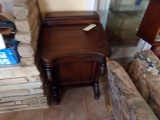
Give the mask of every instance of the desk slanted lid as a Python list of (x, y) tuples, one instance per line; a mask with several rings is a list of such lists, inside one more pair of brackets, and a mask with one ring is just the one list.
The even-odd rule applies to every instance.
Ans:
[(87, 32), (83, 31), (83, 28), (87, 26), (85, 25), (80, 25), (68, 26), (64, 26), (49, 28), (45, 28), (44, 32), (43, 41), (43, 45), (42, 60), (46, 61), (47, 63), (51, 63), (53, 60), (63, 56), (77, 55), (84, 54), (94, 55), (109, 56), (111, 55), (110, 47), (107, 40), (106, 39), (102, 26), (100, 24), (91, 30)]

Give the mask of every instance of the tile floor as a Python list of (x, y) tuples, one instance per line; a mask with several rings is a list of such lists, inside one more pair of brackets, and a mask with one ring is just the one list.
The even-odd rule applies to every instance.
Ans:
[(26, 111), (16, 112), (10, 113), (0, 114), (0, 120), (114, 120), (112, 113), (107, 110), (107, 107), (109, 104), (108, 83), (107, 85), (106, 79), (107, 78), (103, 77), (101, 78), (100, 79), (100, 89), (101, 95), (99, 100), (94, 100), (93, 91), (92, 87), (73, 88), (67, 89), (65, 89), (61, 92), (63, 92), (63, 96), (59, 105), (51, 105), (49, 108), (45, 109), (32, 110)]

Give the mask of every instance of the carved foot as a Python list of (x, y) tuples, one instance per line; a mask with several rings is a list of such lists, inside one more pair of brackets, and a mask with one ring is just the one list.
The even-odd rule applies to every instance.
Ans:
[(99, 83), (94, 83), (93, 87), (94, 91), (94, 99), (97, 100), (99, 99), (100, 95), (99, 87)]
[(56, 103), (56, 105), (60, 103), (59, 95), (59, 91), (57, 87), (52, 87), (52, 89), (53, 95), (52, 93), (53, 97), (53, 101), (55, 105)]
[(53, 100), (53, 102), (56, 106), (57, 105), (60, 103), (60, 100), (56, 99), (58, 100)]

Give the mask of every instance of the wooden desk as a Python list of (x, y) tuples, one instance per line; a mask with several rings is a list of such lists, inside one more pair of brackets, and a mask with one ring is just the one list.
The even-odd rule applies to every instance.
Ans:
[[(59, 88), (67, 86), (78, 86), (93, 85), (95, 95), (95, 99), (98, 99), (100, 94), (99, 89), (98, 80), (99, 76), (104, 74), (106, 69), (106, 56), (110, 56), (111, 52), (110, 53), (110, 48), (106, 39), (103, 28), (99, 21), (99, 16), (94, 12), (55, 12), (57, 13), (47, 14), (45, 24), (43, 35), (42, 46), (43, 46), (41, 56), (46, 73), (46, 80), (50, 82), (50, 90), (53, 94), (53, 99), (57, 105), (60, 101), (59, 96)], [(98, 25), (91, 30), (86, 32), (82, 29), (87, 27), (91, 23)]]

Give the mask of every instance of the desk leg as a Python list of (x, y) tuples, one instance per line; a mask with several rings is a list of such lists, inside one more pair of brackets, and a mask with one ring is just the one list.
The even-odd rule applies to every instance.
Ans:
[(106, 70), (106, 66), (103, 62), (101, 65), (100, 72), (101, 70), (101, 75), (104, 75)]
[[(100, 96), (99, 86), (98, 77), (96, 77), (94, 83), (93, 87), (94, 91), (95, 96), (94, 94), (95, 101), (96, 100), (98, 100)], [(106, 65), (103, 63), (102, 62), (100, 69), (100, 74), (103, 75), (105, 74), (106, 69)]]
[[(94, 72), (93, 73), (95, 74), (93, 75), (94, 77), (92, 78), (93, 79), (93, 90), (94, 90), (94, 98), (95, 100), (98, 100), (100, 96), (100, 91), (99, 91), (99, 82), (98, 82), (99, 76), (100, 74), (103, 74), (103, 65), (100, 68), (102, 68), (100, 69), (100, 73), (97, 73), (98, 70), (99, 68), (99, 65), (98, 64), (96, 64), (96, 62), (94, 62)], [(102, 70), (101, 70), (102, 69)]]
[(59, 96), (59, 90), (57, 86), (52, 86), (52, 90), (53, 94), (52, 93), (54, 102), (56, 105), (59, 104), (60, 101)]
[(97, 100), (98, 100), (100, 96), (99, 85), (98, 81), (94, 82), (93, 88), (94, 90), (94, 99)]
[[(55, 104), (59, 104), (60, 101), (59, 96), (59, 90), (58, 86), (57, 81), (53, 79), (52, 72), (52, 68), (46, 68), (47, 76), (48, 79), (50, 83), (49, 87), (49, 91), (52, 93), (53, 99)], [(53, 80), (55, 84), (52, 84)]]

